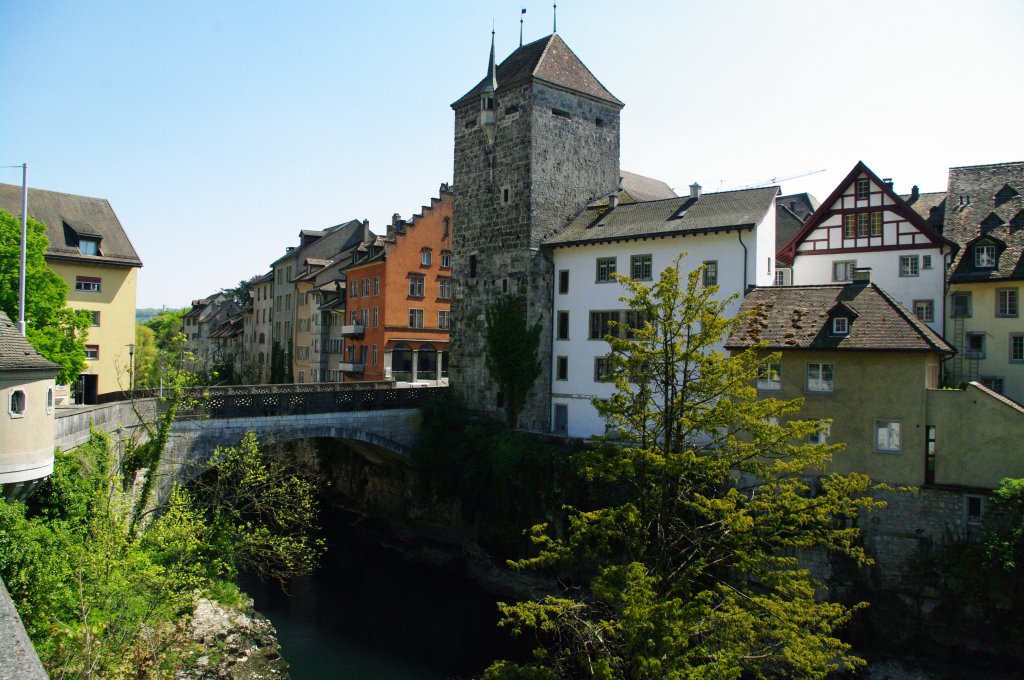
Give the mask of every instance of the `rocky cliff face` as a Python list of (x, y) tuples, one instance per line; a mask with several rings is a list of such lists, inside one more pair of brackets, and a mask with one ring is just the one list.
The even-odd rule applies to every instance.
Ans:
[(188, 637), (202, 648), (202, 652), (185, 668), (179, 669), (175, 676), (180, 679), (284, 680), (289, 678), (287, 663), (281, 656), (275, 630), (269, 620), (254, 611), (252, 600), (247, 598), (238, 606), (226, 606), (203, 597), (198, 602), (187, 628)]

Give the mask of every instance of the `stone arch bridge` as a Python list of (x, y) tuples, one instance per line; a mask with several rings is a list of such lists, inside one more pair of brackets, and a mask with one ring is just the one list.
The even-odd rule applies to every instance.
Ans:
[[(161, 491), (166, 491), (174, 479), (187, 478), (190, 464), (202, 463), (216, 447), (236, 445), (246, 432), (254, 432), (262, 443), (278, 443), (299, 439), (326, 438), (343, 440), (372, 463), (412, 464), (410, 453), (421, 423), (420, 405), (429, 397), (447, 393), (448, 387), (395, 388), (391, 382), (293, 384), (198, 388), (197, 407), (179, 412), (164, 457), (167, 468), (162, 475)], [(55, 420), (56, 445), (66, 451), (88, 440), (90, 424), (113, 434), (117, 440), (144, 435), (143, 420), (153, 422), (159, 415), (159, 399), (146, 393), (133, 400), (124, 399), (94, 406), (59, 408)]]

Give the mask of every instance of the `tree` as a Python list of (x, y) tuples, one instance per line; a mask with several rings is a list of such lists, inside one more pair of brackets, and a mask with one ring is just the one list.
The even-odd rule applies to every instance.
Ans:
[(250, 305), (250, 291), (255, 280), (260, 277), (255, 276), (247, 280), (240, 280), (235, 287), (221, 289), (219, 292), (235, 302), (239, 307), (243, 309)]
[(529, 327), (523, 307), (523, 301), (515, 296), (507, 295), (499, 298), (486, 312), (486, 328), (485, 332), (486, 350), (485, 364), (504, 398), (507, 426), (515, 428), (530, 389), (541, 372), (538, 350), (541, 330), (540, 320)]
[(867, 476), (824, 474), (824, 466), (837, 447), (804, 443), (823, 423), (788, 419), (800, 408), (800, 401), (758, 400), (754, 383), (759, 367), (775, 357), (754, 350), (728, 357), (715, 349), (737, 321), (723, 317), (727, 302), (714, 299), (718, 287), (701, 285), (701, 267), (682, 278), (682, 256), (651, 286), (619, 276), (629, 293), (621, 299), (637, 313), (629, 330), (607, 338), (616, 393), (609, 401), (594, 401), (612, 429), (603, 443), (577, 457), (579, 471), (603, 500), (588, 508), (568, 508), (567, 526), (558, 531), (544, 523), (530, 530), (539, 555), (516, 562), (516, 567), (556, 569), (566, 592), (532, 601), (500, 605), (504, 624), (518, 634), (530, 629), (539, 635), (535, 662), (523, 665), (498, 661), (485, 677), (578, 677), (675, 678), (704, 677), (818, 677), (863, 663), (836, 634), (858, 608), (816, 599), (819, 585), (797, 561), (798, 551), (823, 550), (867, 562), (848, 520), (882, 505), (864, 495), (870, 485)]
[(172, 310), (168, 309), (162, 311), (144, 323), (143, 325), (150, 329), (154, 332), (156, 344), (161, 348), (166, 348), (173, 343), (173, 340), (176, 335), (182, 332), (182, 317), (186, 310), (182, 309), (178, 310)]
[(136, 323), (134, 358), (134, 387), (140, 389), (154, 388), (159, 386), (160, 351), (157, 345), (154, 330), (142, 324)]
[[(75, 311), (66, 307), (68, 285), (46, 265), (45, 254), (48, 244), (45, 224), (29, 218), (27, 224), (25, 302), (26, 338), (41, 355), (61, 366), (57, 379), (58, 384), (73, 384), (85, 366), (85, 343), (88, 329), (92, 324), (91, 312)], [(19, 317), (19, 292), (21, 227), (20, 220), (5, 211), (0, 211), (0, 307), (13, 321)]]

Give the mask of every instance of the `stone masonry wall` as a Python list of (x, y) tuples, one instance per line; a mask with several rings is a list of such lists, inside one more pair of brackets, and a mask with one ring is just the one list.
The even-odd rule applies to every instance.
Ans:
[[(540, 356), (543, 373), (538, 377), (519, 422), (521, 427), (544, 432), (550, 427), (550, 359), (552, 275), (550, 262), (539, 249), (542, 240), (567, 225), (590, 201), (614, 191), (618, 187), (619, 117), (617, 108), (571, 93), (531, 82), (504, 91), (499, 84), (497, 95), (498, 127), (493, 150), (488, 150), (478, 122), (479, 102), (473, 101), (455, 111), (455, 203), (453, 225), (453, 278), (455, 282), (451, 361), (452, 385), (460, 391), (469, 409), (497, 412), (497, 390), (485, 367), (485, 309), (501, 294), (523, 295), (528, 323), (542, 321)], [(475, 259), (475, 276), (471, 276), (471, 259)]]

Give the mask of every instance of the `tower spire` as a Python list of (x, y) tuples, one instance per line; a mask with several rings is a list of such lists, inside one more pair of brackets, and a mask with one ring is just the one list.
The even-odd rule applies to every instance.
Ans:
[(524, 46), (523, 45), (523, 33), (524, 17), (526, 13), (526, 9), (525, 7), (521, 9), (520, 26), (520, 47)]
[(553, 2), (553, 33), (557, 33), (557, 2)]
[(485, 91), (495, 92), (497, 88), (496, 68), (495, 49), (495, 31), (492, 25), (492, 37), (487, 77), (488, 81), (485, 87)]

